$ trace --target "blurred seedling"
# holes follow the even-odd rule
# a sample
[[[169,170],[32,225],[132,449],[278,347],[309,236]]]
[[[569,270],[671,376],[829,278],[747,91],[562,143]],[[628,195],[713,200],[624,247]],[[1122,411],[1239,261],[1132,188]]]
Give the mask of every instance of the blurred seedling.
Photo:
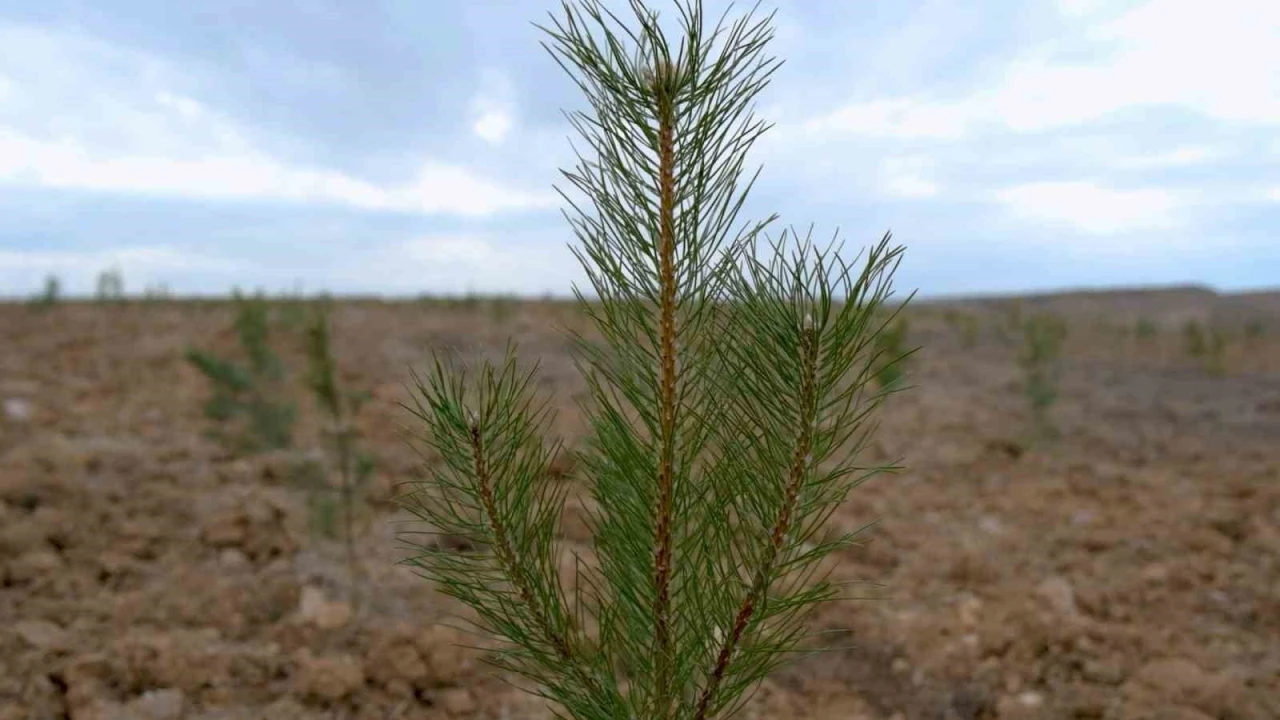
[[[124,285],[122,273],[117,267],[99,272],[97,277],[96,286],[96,299],[100,302],[118,302],[124,299]]]
[[[1027,318],[1023,325],[1023,347],[1018,361],[1024,372],[1024,392],[1030,405],[1036,432],[1042,437],[1053,437],[1057,434],[1048,413],[1059,397],[1060,358],[1062,347],[1067,335],[1067,328],[1064,320],[1056,314],[1038,313]]]
[[[305,352],[308,364],[307,385],[327,422],[323,430],[324,462],[305,464],[298,469],[297,477],[308,492],[309,527],[314,534],[329,539],[342,539],[345,549],[351,599],[355,603],[360,569],[355,549],[356,517],[366,510],[369,484],[375,465],[373,456],[358,447],[359,432],[354,419],[370,396],[369,392],[348,392],[341,388],[331,344],[331,325],[328,301],[323,300],[316,305],[305,329]],[[335,489],[330,481],[331,474],[336,471],[339,483]]]
[[[42,291],[31,299],[29,303],[32,308],[39,310],[46,310],[57,304],[60,300],[60,291],[61,287],[60,280],[56,275],[50,274],[46,276],[44,285]]]
[[[1136,337],[1140,340],[1146,340],[1154,338],[1157,334],[1157,329],[1154,323],[1145,318],[1141,318],[1137,321],[1135,331]]]
[[[909,328],[909,324],[907,318],[895,312],[884,321],[883,330],[875,335],[874,346],[878,359],[874,373],[877,384],[881,389],[890,390],[899,388],[904,377],[906,361],[914,351],[905,349]]]
[[[236,293],[235,300],[237,315],[234,326],[246,362],[242,364],[220,358],[198,348],[188,348],[185,358],[208,378],[213,387],[213,394],[205,406],[205,416],[221,424],[237,422],[237,432],[232,436],[221,430],[211,431],[214,437],[232,442],[240,451],[255,452],[285,448],[291,446],[295,409],[293,405],[282,400],[284,375],[282,363],[269,345],[268,306],[261,294],[251,298],[245,298]]]
[[[966,349],[971,349],[976,346],[979,328],[979,320],[969,312],[948,311],[946,318],[948,325],[961,336],[962,346]]]
[[[1190,320],[1184,325],[1184,342],[1187,354],[1192,358],[1200,361],[1201,366],[1210,376],[1219,377],[1225,375],[1225,360],[1224,356],[1225,340],[1220,331],[1214,327],[1209,327],[1208,332],[1198,321]]]

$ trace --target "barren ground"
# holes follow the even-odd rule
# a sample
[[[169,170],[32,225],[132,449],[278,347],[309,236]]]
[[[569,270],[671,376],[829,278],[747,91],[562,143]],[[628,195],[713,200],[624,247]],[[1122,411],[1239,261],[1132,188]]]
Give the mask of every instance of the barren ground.
[[[1191,289],[1163,292],[1080,294],[1025,301],[1025,310],[1046,306],[1069,320],[1061,398],[1051,413],[1063,436],[1054,443],[1026,445],[1028,414],[1013,345],[1001,340],[1002,303],[918,304],[910,311],[913,389],[888,400],[872,458],[904,458],[906,469],[856,489],[833,520],[850,528],[878,519],[865,545],[835,558],[835,577],[873,582],[865,598],[826,606],[813,619],[813,629],[848,628],[825,643],[851,647],[800,659],[766,681],[744,718],[1114,718],[1267,720],[1280,713],[1280,295],[1225,296]],[[289,452],[238,458],[204,435],[208,384],[181,356],[190,344],[238,358],[229,303],[67,303],[40,313],[18,304],[0,307],[0,720],[36,719],[549,718],[539,701],[492,677],[472,639],[435,624],[464,611],[396,561],[394,485],[413,478],[420,460],[400,434],[409,366],[422,367],[429,348],[458,344],[498,359],[508,335],[517,338],[523,361],[542,360],[542,384],[560,410],[556,429],[571,446],[584,429],[572,398],[584,388],[552,323],[578,323],[571,305],[525,302],[504,313],[483,301],[476,307],[410,302],[343,301],[335,314],[335,349],[348,386],[373,390],[360,424],[379,461],[373,499],[378,518],[360,540],[369,602],[356,614],[342,601],[340,548],[308,536],[302,494],[288,479]],[[1184,353],[1182,327],[1193,318],[1226,332],[1225,375],[1215,377]],[[299,452],[312,447],[319,416],[300,392]],[[945,320],[948,306],[981,319],[974,347]],[[567,547],[589,548],[575,498],[562,527]],[[291,369],[303,366],[294,333],[277,326],[275,344]],[[1264,322],[1263,336],[1247,339],[1242,327],[1254,319]],[[1132,331],[1141,317],[1158,331],[1142,339]]]

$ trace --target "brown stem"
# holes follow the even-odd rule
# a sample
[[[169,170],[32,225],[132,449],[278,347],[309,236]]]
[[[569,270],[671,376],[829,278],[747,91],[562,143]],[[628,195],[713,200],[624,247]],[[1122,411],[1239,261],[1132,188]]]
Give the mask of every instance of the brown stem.
[[[675,195],[674,164],[674,105],[668,90],[673,69],[670,65],[660,65],[652,84],[657,100],[659,128],[659,223],[658,254],[660,293],[660,454],[658,472],[658,500],[654,568],[656,594],[654,606],[655,626],[655,676],[658,720],[665,719],[670,711],[672,675],[671,660],[670,597],[669,593],[672,547],[672,516],[674,473],[674,441],[676,406],[676,363],[675,318],[676,292],[674,220]]]
[[[817,401],[814,385],[817,365],[816,330],[807,326],[802,333],[802,359],[800,433],[794,448],[784,502],[772,529],[767,558],[756,573],[752,587],[743,600],[735,617],[732,630],[723,641],[713,671],[699,699],[695,720],[705,720],[711,703],[727,671],[731,658],[756,610],[756,604],[768,589],[769,579],[782,547],[783,540],[792,523],[792,517],[801,487],[804,481],[813,439],[813,416]]]
[[[521,598],[532,610],[545,636],[550,639],[557,653],[566,660],[571,656],[566,638],[553,630],[540,604],[533,595],[515,552],[508,540],[505,528],[499,521],[492,482],[484,455],[485,449],[479,425],[473,422],[469,428],[474,470],[478,483],[478,487],[491,530],[494,534],[496,550],[500,561],[510,576]]]
[[[603,689],[597,679],[589,674],[584,667],[575,661],[574,648],[569,637],[556,631],[551,625],[548,615],[532,592],[525,572],[508,540],[504,526],[499,521],[492,479],[484,456],[485,448],[479,424],[473,420],[468,428],[473,458],[473,464],[483,505],[489,520],[499,558],[521,598],[530,608],[541,631],[553,647],[557,655],[571,667],[571,673],[581,682],[583,687],[599,695]]]

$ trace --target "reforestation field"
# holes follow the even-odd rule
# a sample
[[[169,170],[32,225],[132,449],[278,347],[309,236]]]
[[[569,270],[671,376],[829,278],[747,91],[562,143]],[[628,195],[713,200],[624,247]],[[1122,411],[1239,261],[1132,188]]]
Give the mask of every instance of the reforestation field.
[[[329,339],[335,379],[354,430],[345,476],[308,361],[309,302],[284,298],[265,305],[266,355],[256,358],[241,345],[243,307],[230,301],[137,300],[0,306],[0,720],[391,718],[550,719],[542,700],[509,687],[482,663],[490,641],[460,633],[465,612],[404,565],[396,537],[406,516],[393,501],[426,462],[409,439],[419,430],[407,409],[410,369],[426,370],[430,349],[501,360],[509,336],[517,342],[522,364],[540,360],[539,389],[558,411],[554,430],[572,448],[586,432],[576,403],[587,391],[557,325],[587,328],[571,302],[502,300],[333,301]],[[834,556],[833,578],[853,582],[850,599],[820,607],[811,626],[827,652],[799,657],[765,681],[742,716],[762,720],[1109,718],[1119,720],[1264,720],[1280,717],[1280,294],[1226,295],[1187,289],[910,304],[888,341],[901,349],[920,348],[888,382],[907,388],[886,401],[867,463],[901,461],[903,469],[858,487],[831,520],[846,530],[869,524],[864,545]],[[573,485],[560,531],[567,573],[572,549],[590,555],[577,469],[565,455],[550,480]],[[349,555],[341,488],[348,480],[353,512]]]

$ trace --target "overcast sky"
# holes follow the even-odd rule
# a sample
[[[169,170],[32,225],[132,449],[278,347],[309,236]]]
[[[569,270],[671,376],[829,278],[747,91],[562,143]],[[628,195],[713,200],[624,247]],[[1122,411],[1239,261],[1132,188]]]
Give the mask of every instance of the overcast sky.
[[[53,272],[71,294],[91,291],[98,270],[119,266],[129,292],[163,281],[176,293],[226,293],[232,286],[406,295],[466,292],[567,293],[586,279],[566,245],[574,240],[551,184],[567,187],[556,169],[573,165],[572,130],[560,110],[587,109],[579,89],[538,43],[559,0],[217,0],[0,0],[0,295],[29,295]],[[835,232],[854,251],[890,231],[908,248],[896,285],[926,296],[1068,288],[1198,283],[1224,290],[1280,286],[1280,3],[1273,0],[1012,0],[975,3],[932,0],[764,0],[759,16],[777,7],[775,39],[766,52],[785,61],[757,103],[757,116],[776,124],[747,159],[763,170],[742,220],[780,213],[775,231],[793,225],[827,241]],[[679,15],[667,0],[649,0],[672,30]],[[708,21],[714,24],[728,4],[707,0]],[[739,1],[729,18],[752,9]]]

